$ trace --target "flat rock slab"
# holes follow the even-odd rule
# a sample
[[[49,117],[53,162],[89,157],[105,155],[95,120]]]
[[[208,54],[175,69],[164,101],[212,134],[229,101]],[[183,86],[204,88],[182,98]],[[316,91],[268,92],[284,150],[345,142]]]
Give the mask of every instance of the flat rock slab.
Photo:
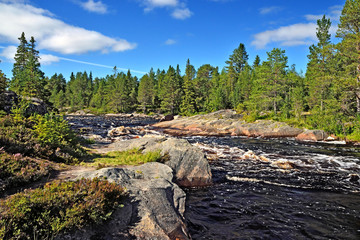
[[[160,129],[164,132],[174,136],[194,135],[199,136],[223,136],[227,135],[271,138],[286,137],[295,137],[304,131],[298,128],[292,127],[285,123],[268,120],[258,120],[252,123],[248,123],[242,120],[242,115],[238,114],[232,110],[221,110],[213,113],[201,115],[164,122],[154,124],[153,127]]]

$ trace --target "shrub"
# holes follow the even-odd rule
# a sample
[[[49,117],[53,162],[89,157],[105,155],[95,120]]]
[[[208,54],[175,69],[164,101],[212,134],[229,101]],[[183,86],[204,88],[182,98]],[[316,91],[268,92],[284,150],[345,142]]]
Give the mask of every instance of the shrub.
[[[5,200],[0,200],[0,239],[49,239],[61,233],[82,228],[86,226],[102,223],[110,218],[114,210],[119,206],[124,196],[124,189],[114,183],[110,183],[106,181],[97,179],[89,180],[84,179],[74,182],[63,182],[55,181],[44,186],[44,188],[27,191],[20,193],[14,195]]]
[[[0,145],[4,146],[6,151],[10,153],[21,153],[28,156],[47,158],[54,161],[63,162],[70,164],[78,162],[78,158],[85,155],[85,151],[81,147],[78,139],[74,132],[70,128],[67,122],[61,117],[50,114],[44,116],[38,115],[34,115],[28,118],[22,117],[19,113],[12,116],[6,116],[0,119]]]
[[[19,186],[20,185],[38,180],[43,177],[49,174],[52,169],[51,165],[44,161],[39,161],[28,157],[24,157],[20,154],[11,155],[0,151],[0,197],[2,192],[6,190],[11,187]]]

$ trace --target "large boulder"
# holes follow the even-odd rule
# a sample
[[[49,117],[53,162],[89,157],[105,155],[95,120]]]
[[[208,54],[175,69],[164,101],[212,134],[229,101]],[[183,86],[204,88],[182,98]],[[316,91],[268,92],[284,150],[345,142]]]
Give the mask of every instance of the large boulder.
[[[314,142],[318,141],[322,141],[328,138],[328,134],[325,131],[321,130],[306,130],[306,131],[300,134],[296,137],[296,140],[301,141],[314,141]]]
[[[47,113],[48,113],[48,107],[46,103],[42,100],[38,98],[23,97],[16,94],[15,92],[11,91],[5,91],[4,93],[0,94],[0,110],[3,110],[8,113],[11,113],[12,108],[15,107],[20,101],[22,97],[24,99],[29,102],[25,112],[26,115],[31,115],[35,113],[37,113],[43,115]]]
[[[126,188],[132,201],[125,203],[125,207],[114,214],[114,218],[106,225],[111,227],[80,231],[75,234],[77,239],[86,239],[85,237],[95,236],[100,234],[107,239],[129,239],[129,234],[137,239],[162,239],[166,240],[175,239],[183,240],[190,239],[185,223],[184,216],[186,195],[182,189],[172,182],[173,176],[171,168],[161,163],[148,163],[140,166],[124,168],[106,168],[95,171],[82,174],[77,178],[106,178],[109,182],[114,182]]]
[[[8,113],[10,113],[13,107],[14,106],[18,103],[19,99],[18,95],[14,92],[12,91],[6,91],[0,94],[0,110],[2,110]]]
[[[106,148],[99,150],[103,153],[113,151],[123,151],[136,148],[141,150],[144,152],[161,151],[161,154],[167,158],[166,164],[173,170],[174,176],[174,182],[183,187],[198,187],[207,186],[212,184],[212,176],[209,164],[202,150],[192,145],[186,140],[182,139],[170,138],[159,136],[145,136],[144,137],[125,141],[119,141],[111,144]]]

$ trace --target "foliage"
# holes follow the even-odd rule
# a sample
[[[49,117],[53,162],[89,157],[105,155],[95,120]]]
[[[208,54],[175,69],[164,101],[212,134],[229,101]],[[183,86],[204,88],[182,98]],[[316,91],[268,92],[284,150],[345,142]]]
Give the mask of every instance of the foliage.
[[[85,152],[79,144],[78,139],[73,131],[69,127],[66,121],[61,117],[53,115],[44,115],[46,116],[36,115],[28,118],[21,116],[21,110],[17,110],[15,114],[6,116],[0,119],[0,145],[3,146],[6,151],[13,154],[20,153],[28,156],[39,157],[70,164],[78,162],[78,158],[84,156]]]
[[[23,96],[36,97],[45,100],[47,100],[48,93],[45,88],[46,82],[44,78],[44,73],[40,70],[39,53],[35,48],[36,46],[34,37],[31,38],[29,43],[26,39],[24,31],[19,39],[20,43],[17,49],[14,60],[15,60],[13,70],[13,77],[10,83],[10,89]]]
[[[50,164],[45,161],[38,160],[31,158],[22,156],[22,154],[8,154],[1,150],[0,153],[0,196],[3,191],[16,186],[22,185],[26,183],[35,181],[49,174],[49,173],[52,168]]]
[[[160,152],[160,151],[151,152],[143,153],[138,149],[130,149],[132,150],[110,152],[105,155],[95,155],[95,157],[89,165],[100,167],[106,167],[124,165],[138,165],[143,164],[149,162],[162,162],[163,158]]]
[[[4,200],[0,200],[0,239],[49,239],[59,234],[64,232],[82,228],[86,226],[102,223],[110,218],[114,210],[119,206],[124,195],[124,189],[114,183],[110,183],[106,181],[97,179],[89,180],[84,179],[74,182],[61,182],[57,181],[47,184],[41,189],[31,190],[16,194]]]

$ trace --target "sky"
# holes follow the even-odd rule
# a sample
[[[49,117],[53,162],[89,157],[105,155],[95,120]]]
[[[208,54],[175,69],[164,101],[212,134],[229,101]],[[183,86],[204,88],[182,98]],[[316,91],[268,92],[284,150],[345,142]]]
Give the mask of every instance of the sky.
[[[0,68],[10,79],[12,75],[13,59],[19,43],[18,39],[23,31],[28,41],[33,35],[40,53],[42,71],[49,77],[56,73],[62,73],[67,80],[72,72],[92,72],[94,77],[103,77],[112,73],[115,65],[121,72],[130,69],[133,75],[140,77],[151,69],[168,69],[169,65],[175,66],[179,64],[183,74],[187,59],[197,68],[204,64],[216,65],[221,69],[225,66],[225,62],[240,43],[244,43],[249,56],[249,64],[253,63],[255,56],[259,55],[262,61],[267,59],[267,53],[276,47],[286,51],[289,65],[296,64],[296,70],[305,72],[310,45],[316,43],[316,20],[325,15],[332,20],[332,42],[339,41],[335,37],[338,22],[345,0],[254,0],[250,1],[240,0],[0,0]]]

